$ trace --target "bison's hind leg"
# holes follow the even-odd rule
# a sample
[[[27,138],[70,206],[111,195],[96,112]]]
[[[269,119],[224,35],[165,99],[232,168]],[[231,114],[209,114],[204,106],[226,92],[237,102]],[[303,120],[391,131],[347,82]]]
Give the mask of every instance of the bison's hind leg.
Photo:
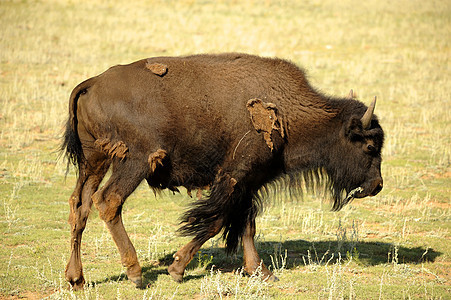
[[[66,279],[75,290],[82,289],[85,281],[83,274],[80,251],[80,247],[82,238],[82,234],[86,226],[87,219],[92,205],[92,201],[91,197],[98,187],[109,167],[110,161],[105,156],[100,153],[91,151],[85,151],[84,160],[79,163],[79,175],[75,189],[69,200],[70,210],[69,219],[69,223],[71,227],[71,255],[65,271],[65,275]]]
[[[117,159],[114,160],[112,175],[102,188],[93,195],[92,198],[100,216],[107,226],[120,253],[122,265],[127,268],[127,275],[130,280],[135,283],[138,288],[142,287],[142,272],[137,257],[135,249],[129,238],[122,221],[122,206],[126,199],[136,188],[146,176],[148,169],[147,163],[136,159],[128,158],[123,160]]]

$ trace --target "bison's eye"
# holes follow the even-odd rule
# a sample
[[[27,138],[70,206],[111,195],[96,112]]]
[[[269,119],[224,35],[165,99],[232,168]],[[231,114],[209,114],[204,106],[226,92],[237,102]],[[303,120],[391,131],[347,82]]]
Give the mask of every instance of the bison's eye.
[[[368,152],[372,153],[372,154],[376,153],[377,150],[375,146],[370,144],[366,146],[368,147],[367,148]]]

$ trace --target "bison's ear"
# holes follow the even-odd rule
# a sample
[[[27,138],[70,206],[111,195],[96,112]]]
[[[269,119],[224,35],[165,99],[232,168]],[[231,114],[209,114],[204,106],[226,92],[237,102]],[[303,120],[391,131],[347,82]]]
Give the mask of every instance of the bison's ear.
[[[363,126],[360,118],[356,117],[352,117],[347,124],[345,129],[345,133],[348,138],[352,140],[356,140],[362,138],[363,136]]]

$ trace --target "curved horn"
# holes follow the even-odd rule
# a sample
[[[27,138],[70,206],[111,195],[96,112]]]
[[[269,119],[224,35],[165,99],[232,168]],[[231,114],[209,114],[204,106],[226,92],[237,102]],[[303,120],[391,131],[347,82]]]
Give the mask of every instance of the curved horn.
[[[367,129],[370,127],[373,114],[376,102],[376,97],[375,95],[374,99],[370,105],[361,119],[363,129]]]

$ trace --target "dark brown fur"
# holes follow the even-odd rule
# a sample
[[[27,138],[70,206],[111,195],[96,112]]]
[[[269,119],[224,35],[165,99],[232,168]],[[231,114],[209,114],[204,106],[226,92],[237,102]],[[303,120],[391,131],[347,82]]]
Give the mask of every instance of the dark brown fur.
[[[80,257],[81,237],[92,202],[96,206],[107,225],[118,247],[129,278],[139,286],[141,282],[141,272],[135,251],[122,225],[121,210],[124,202],[144,178],[154,190],[167,188],[174,191],[181,185],[189,189],[211,187],[208,197],[195,201],[182,218],[181,233],[194,236],[193,240],[175,254],[175,259],[168,272],[177,280],[181,280],[186,265],[205,241],[222,231],[229,251],[234,251],[242,239],[245,256],[245,267],[248,272],[254,272],[260,260],[254,246],[255,218],[260,210],[259,190],[284,175],[287,188],[303,179],[310,187],[314,181],[320,181],[329,189],[334,199],[334,209],[340,209],[351,197],[344,199],[344,195],[357,188],[363,189],[353,197],[363,197],[376,194],[383,187],[380,169],[383,132],[374,115],[369,128],[364,128],[360,119],[368,108],[356,99],[327,97],[310,86],[302,70],[287,61],[233,53],[232,54],[150,58],[122,66],[116,66],[97,76],[82,82],[72,92],[69,104],[69,115],[63,147],[68,157],[79,169],[79,177],[76,189],[70,198],[72,235],[72,255],[66,270],[66,278],[76,288],[81,288],[84,282]],[[97,187],[111,164],[112,176],[99,191]],[[264,274],[273,278],[270,272],[264,267]]]

